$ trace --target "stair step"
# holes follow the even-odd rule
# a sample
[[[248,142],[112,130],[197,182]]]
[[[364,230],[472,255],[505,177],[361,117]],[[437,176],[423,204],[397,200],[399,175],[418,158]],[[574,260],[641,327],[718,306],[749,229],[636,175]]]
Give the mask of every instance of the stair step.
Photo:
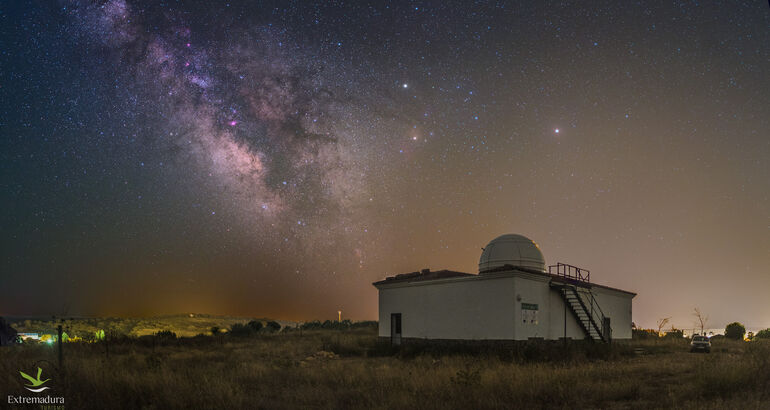
[[[579,292],[575,287],[566,285],[552,285],[553,288],[559,289],[565,303],[569,305],[580,326],[588,337],[594,340],[601,341],[605,341],[600,329],[596,323],[596,321],[602,322],[601,313],[598,313],[598,319],[595,315],[594,310],[595,302],[589,289]]]

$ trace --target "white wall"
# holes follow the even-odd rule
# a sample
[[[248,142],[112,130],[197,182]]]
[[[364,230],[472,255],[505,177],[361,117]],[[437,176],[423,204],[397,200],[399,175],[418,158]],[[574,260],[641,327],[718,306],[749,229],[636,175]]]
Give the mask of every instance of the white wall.
[[[460,339],[476,340],[493,339],[512,339],[514,335],[514,323],[513,277],[489,279],[481,277],[441,280],[402,284],[394,284],[381,287],[379,294],[379,336],[390,337],[390,313],[402,313],[402,338]]]
[[[527,340],[530,338],[539,338],[550,339],[554,338],[551,328],[554,317],[553,311],[555,307],[562,306],[560,300],[553,301],[551,297],[551,291],[549,285],[549,278],[541,275],[521,274],[526,276],[515,277],[515,294],[513,299],[515,307],[515,340]],[[538,304],[537,320],[537,324],[528,323],[524,323],[522,304]],[[559,315],[559,323],[564,322],[560,319],[564,317]],[[562,337],[559,333],[555,338]],[[570,320],[574,321],[574,317]]]
[[[598,287],[593,287],[591,291],[605,316],[610,318],[610,326],[612,329],[612,339],[630,339],[632,335],[631,325],[632,321],[632,295],[626,293]]]
[[[560,294],[549,287],[550,277],[520,272],[506,272],[493,274],[419,282],[383,284],[379,286],[379,336],[390,337],[390,313],[402,313],[402,337],[410,338],[484,340],[526,340],[530,338],[558,339],[564,337],[565,306]],[[595,286],[592,291],[605,316],[611,317],[612,339],[631,338],[631,307],[632,295]],[[585,334],[571,311],[566,309],[567,338],[583,339]],[[538,304],[537,323],[524,323],[521,303]]]
[[[577,340],[581,340],[585,338],[585,333],[572,312],[568,306],[565,311],[565,304],[559,291],[551,289],[549,285],[550,317],[548,328],[548,339],[559,339],[565,337],[565,313],[566,315],[566,337]]]

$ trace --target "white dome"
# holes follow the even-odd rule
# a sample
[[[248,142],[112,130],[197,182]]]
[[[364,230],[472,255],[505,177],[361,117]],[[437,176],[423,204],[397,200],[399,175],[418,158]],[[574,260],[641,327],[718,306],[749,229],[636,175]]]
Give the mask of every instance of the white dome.
[[[508,265],[545,272],[545,263],[544,258],[537,244],[525,236],[514,234],[506,234],[493,239],[483,250],[479,264],[479,274]]]

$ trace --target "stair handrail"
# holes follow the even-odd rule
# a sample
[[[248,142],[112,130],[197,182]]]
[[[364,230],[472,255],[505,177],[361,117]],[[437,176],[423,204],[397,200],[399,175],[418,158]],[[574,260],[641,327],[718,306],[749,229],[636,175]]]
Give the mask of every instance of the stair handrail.
[[[565,304],[568,304],[567,297],[567,293],[568,289],[573,293],[581,307],[587,316],[588,324],[576,317],[581,326],[587,333],[588,337],[593,338],[591,328],[599,333],[598,336],[603,342],[610,342],[605,327],[605,317],[603,311],[589,287],[575,283],[569,283],[569,280],[561,284],[555,284],[551,281],[551,286],[558,287]],[[573,306],[570,310],[577,316]],[[587,302],[590,306],[585,306]]]
[[[567,279],[571,279],[583,282],[590,282],[590,271],[573,265],[557,262],[557,265],[548,265],[549,274],[563,277]]]
[[[581,290],[579,292],[576,286],[575,290],[580,293],[588,295],[590,308],[591,309],[589,313],[592,317],[592,319],[597,326],[601,332],[601,337],[604,338],[605,336],[604,321],[605,317],[604,313],[590,289],[584,288]],[[593,314],[596,313],[596,315]]]

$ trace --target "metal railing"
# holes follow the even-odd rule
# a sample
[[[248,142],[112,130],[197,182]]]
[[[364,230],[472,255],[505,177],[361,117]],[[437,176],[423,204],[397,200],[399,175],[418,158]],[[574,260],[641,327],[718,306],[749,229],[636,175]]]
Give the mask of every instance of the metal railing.
[[[590,271],[585,269],[580,268],[572,265],[562,263],[558,263],[555,265],[549,265],[549,274],[554,275],[561,276],[567,279],[569,279],[586,282],[590,282]]]
[[[576,288],[575,290],[584,303],[587,313],[589,313],[594,325],[601,334],[602,340],[607,337],[607,329],[604,328],[605,324],[605,316],[603,312],[590,289],[580,289]]]

